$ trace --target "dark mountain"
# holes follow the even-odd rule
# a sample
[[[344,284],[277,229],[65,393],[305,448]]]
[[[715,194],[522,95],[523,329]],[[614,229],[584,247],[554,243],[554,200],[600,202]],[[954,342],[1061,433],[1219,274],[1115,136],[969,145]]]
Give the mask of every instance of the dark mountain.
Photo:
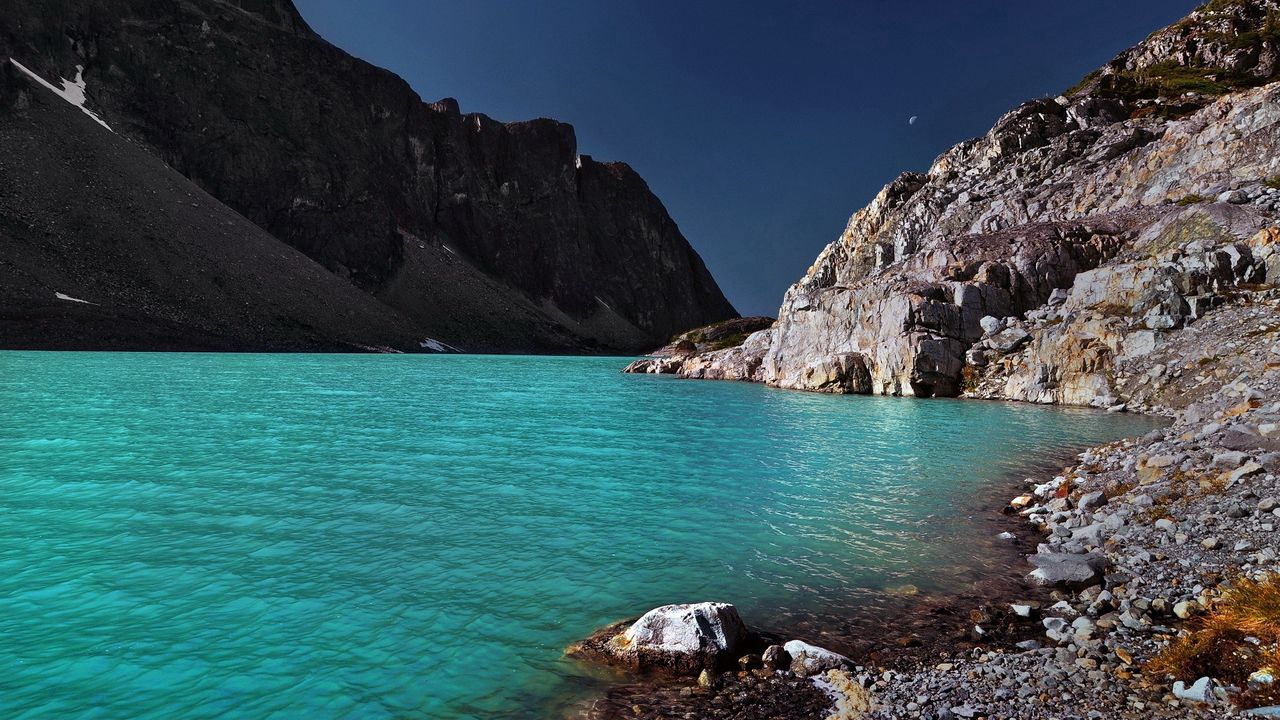
[[[550,120],[502,123],[479,114],[462,114],[453,100],[425,104],[402,79],[336,49],[312,32],[291,3],[283,0],[53,0],[20,2],[0,0],[0,59],[11,57],[55,85],[82,67],[89,107],[115,130],[278,239],[403,316],[418,332],[467,349],[486,351],[574,351],[635,350],[661,344],[676,332],[736,315],[699,258],[642,179],[623,163],[601,163],[578,154],[572,126]],[[21,87],[38,87],[9,71]]]
[[[53,349],[264,350],[354,351],[382,349],[417,350],[425,337],[412,321],[266,233],[130,142],[110,132],[54,94],[24,82],[8,62],[0,71],[4,88],[26,87],[0,95],[0,220],[0,348]]]

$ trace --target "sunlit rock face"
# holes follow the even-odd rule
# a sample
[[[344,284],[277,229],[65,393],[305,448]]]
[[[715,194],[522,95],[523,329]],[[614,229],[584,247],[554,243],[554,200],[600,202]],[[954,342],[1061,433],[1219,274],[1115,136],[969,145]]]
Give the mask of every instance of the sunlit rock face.
[[[1274,45],[1258,36],[1276,2],[1218,3],[1147,39],[1060,97],[1031,101],[1000,118],[988,134],[945,151],[924,174],[903,173],[853,216],[843,234],[821,252],[807,273],[787,291],[754,378],[785,389],[951,397],[986,383],[985,396],[1096,405],[1115,401],[1111,363],[1115,354],[1141,352],[1198,317],[1236,288],[1268,282],[1272,253],[1250,238],[1274,223],[1280,198],[1280,97]],[[982,326],[983,317],[1020,328],[1019,346],[1001,348]],[[699,367],[726,363],[721,357],[683,363],[689,377],[712,377]],[[1024,360],[1016,369],[1002,360],[1016,350]],[[844,376],[854,356],[853,380]],[[1002,377],[994,390],[989,375]]]

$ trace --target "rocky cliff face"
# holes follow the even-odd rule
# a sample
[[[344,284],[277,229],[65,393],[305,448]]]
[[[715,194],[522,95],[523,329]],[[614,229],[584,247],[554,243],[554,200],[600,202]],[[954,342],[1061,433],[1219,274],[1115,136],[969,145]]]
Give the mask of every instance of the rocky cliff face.
[[[0,1],[0,58],[14,58],[45,78],[74,77],[80,66],[93,109],[118,133],[140,143],[176,170],[271,234],[421,325],[430,335],[471,350],[566,350],[641,349],[662,344],[674,333],[736,315],[699,258],[641,178],[623,163],[601,163],[579,155],[572,126],[550,120],[503,123],[479,114],[464,114],[452,99],[426,104],[399,77],[350,56],[316,36],[288,0],[200,0],[196,2],[69,0],[38,2]]]
[[[922,396],[971,394],[1036,401],[1102,405],[1124,403],[1131,393],[1117,373],[1117,359],[1153,352],[1183,328],[1226,304],[1249,301],[1280,283],[1280,263],[1273,245],[1280,195],[1280,94],[1276,57],[1280,42],[1280,3],[1217,0],[1123,54],[1059,98],[1031,101],[1002,117],[988,134],[948,149],[924,174],[904,173],[854,216],[841,237],[824,249],[806,275],[786,292],[775,327],[749,339],[742,347],[667,367],[688,376],[754,380],[793,389]]]

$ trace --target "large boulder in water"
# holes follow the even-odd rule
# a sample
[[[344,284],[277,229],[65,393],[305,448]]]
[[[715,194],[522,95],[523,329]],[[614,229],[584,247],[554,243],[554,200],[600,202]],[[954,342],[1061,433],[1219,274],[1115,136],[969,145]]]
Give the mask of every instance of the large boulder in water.
[[[584,653],[637,670],[657,670],[694,676],[704,669],[715,669],[730,665],[750,636],[734,605],[715,602],[704,603],[667,605],[651,610],[620,633],[615,626],[569,650],[573,654]]]

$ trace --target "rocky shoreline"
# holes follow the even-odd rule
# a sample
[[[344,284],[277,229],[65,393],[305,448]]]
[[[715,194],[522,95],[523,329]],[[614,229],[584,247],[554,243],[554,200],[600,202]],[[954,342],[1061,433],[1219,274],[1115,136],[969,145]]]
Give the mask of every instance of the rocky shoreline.
[[[904,641],[901,652],[854,656],[834,666],[836,684],[858,688],[852,702],[829,690],[834,678],[793,672],[790,667],[765,669],[758,655],[748,652],[725,668],[700,678],[624,685],[581,717],[710,718],[1042,718],[1173,718],[1238,716],[1271,697],[1269,686],[1247,676],[1267,669],[1258,657],[1243,676],[1171,675],[1150,669],[1149,663],[1180,636],[1185,637],[1236,577],[1264,578],[1280,569],[1275,543],[1280,518],[1280,343],[1264,344],[1260,376],[1236,376],[1177,411],[1171,425],[1141,437],[1088,449],[1060,473],[1026,479],[1025,491],[1007,501],[1008,538],[1030,552],[1024,572],[1040,590],[1003,588],[1000,595],[955,611],[951,630],[914,647]],[[1203,385],[1199,375],[1187,373],[1185,383]]]
[[[739,344],[638,360],[626,372],[671,374],[688,379],[747,381],[812,392],[987,399],[1094,407],[1168,417],[1171,425],[1137,439],[1091,448],[1060,473],[1034,478],[1008,505],[1010,519],[1036,535],[1026,548],[1028,581],[1041,583],[1043,598],[999,597],[974,608],[968,628],[977,641],[887,657],[854,657],[846,671],[852,683],[872,695],[870,718],[1176,718],[1279,714],[1280,694],[1280,565],[1275,533],[1280,524],[1280,110],[1280,1],[1213,0],[1131,48],[1057,98],[1030,101],[1001,118],[988,134],[944,151],[926,173],[903,173],[851,219],[845,231],[786,293],[774,325],[751,334]],[[1000,613],[1016,615],[1009,633],[986,633]],[[754,717],[743,709],[709,717]]]
[[[1264,578],[1278,569],[1274,533],[1280,522],[1274,512],[1280,492],[1280,401],[1280,379],[1273,370],[1259,378],[1235,377],[1211,396],[1182,410],[1170,427],[1136,439],[1094,448],[1080,455],[1079,463],[1012,500],[1010,509],[1045,535],[1032,558],[1073,558],[1055,567],[1044,580],[1079,586],[1073,591],[1056,589],[1050,606],[1019,608],[1040,625],[1041,637],[1014,648],[991,648],[953,656],[940,663],[922,663],[871,683],[879,705],[870,718],[1026,717],[1171,718],[1235,716],[1265,697],[1268,682],[1248,682],[1248,674],[1266,669],[1258,657],[1244,658],[1245,677],[1171,676],[1148,664],[1214,607],[1223,591],[1238,577]],[[1081,581],[1070,570],[1096,562]],[[1270,364],[1280,367],[1280,353],[1273,343]]]

